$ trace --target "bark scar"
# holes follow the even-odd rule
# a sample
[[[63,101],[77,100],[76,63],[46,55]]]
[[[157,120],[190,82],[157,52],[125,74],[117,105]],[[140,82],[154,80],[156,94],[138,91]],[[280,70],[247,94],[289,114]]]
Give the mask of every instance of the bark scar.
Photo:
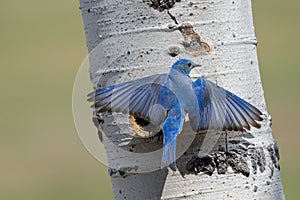
[[[184,41],[181,43],[184,47],[186,51],[194,56],[197,56],[201,54],[202,53],[207,53],[211,51],[211,49],[210,45],[202,40],[200,36],[194,29],[193,25],[189,23],[183,23],[179,24],[175,16],[173,16],[168,10],[168,13],[172,20],[175,22],[176,26],[169,26],[169,29],[178,30],[179,30],[184,38]]]
[[[184,38],[184,40],[182,43],[182,44],[187,52],[188,52],[194,56],[197,56],[205,52],[210,52],[211,50],[211,49],[210,45],[202,40],[200,36],[194,29],[193,25],[189,23],[182,23],[178,28]]]
[[[168,11],[168,13],[171,19],[174,21],[177,26],[173,27],[168,27],[171,29],[178,29],[181,33],[184,38],[184,40],[182,43],[186,51],[195,56],[197,56],[205,52],[209,52],[212,50],[211,49],[210,45],[202,40],[200,36],[194,29],[193,25],[189,23],[181,23],[180,26],[175,16],[173,15]]]

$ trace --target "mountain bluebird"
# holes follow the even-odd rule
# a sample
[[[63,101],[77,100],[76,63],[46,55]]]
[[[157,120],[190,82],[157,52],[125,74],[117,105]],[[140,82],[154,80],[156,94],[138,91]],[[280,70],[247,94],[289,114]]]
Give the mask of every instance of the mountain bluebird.
[[[161,127],[164,135],[163,144],[163,151],[161,165],[162,168],[170,165],[175,165],[176,157],[176,138],[182,129],[186,113],[188,114],[191,127],[195,132],[208,129],[217,130],[242,131],[246,129],[250,131],[250,125],[260,129],[260,124],[256,121],[262,121],[261,117],[262,113],[256,108],[244,100],[204,78],[198,78],[194,83],[189,75],[192,69],[199,66],[192,61],[187,59],[180,59],[173,64],[168,74],[158,74],[98,89],[94,92],[88,95],[89,97],[88,101],[94,101],[94,107],[96,112],[120,112],[129,114],[143,119]]]

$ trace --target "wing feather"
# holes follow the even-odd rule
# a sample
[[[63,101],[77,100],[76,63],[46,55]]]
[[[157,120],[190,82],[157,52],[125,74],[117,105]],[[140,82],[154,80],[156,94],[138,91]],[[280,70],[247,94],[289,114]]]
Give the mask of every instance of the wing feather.
[[[167,113],[164,109],[166,109],[166,105],[164,106],[154,106],[163,97],[160,97],[162,87],[168,79],[168,74],[159,74],[151,76],[126,82],[98,89],[92,93],[88,94],[88,101],[95,103],[91,106],[98,112],[116,112],[127,113],[134,116],[140,117],[146,120],[161,124],[166,117]],[[155,112],[164,114],[166,116],[158,116]]]
[[[260,125],[258,122],[263,120],[261,116],[262,114],[257,108],[246,101],[237,96],[212,82],[203,78],[198,78],[193,84],[193,88],[196,95],[198,99],[199,113],[189,113],[189,117],[197,118],[195,119],[190,119],[192,128],[196,131],[207,130],[207,129],[243,131],[244,129],[250,130],[250,125],[259,129]]]

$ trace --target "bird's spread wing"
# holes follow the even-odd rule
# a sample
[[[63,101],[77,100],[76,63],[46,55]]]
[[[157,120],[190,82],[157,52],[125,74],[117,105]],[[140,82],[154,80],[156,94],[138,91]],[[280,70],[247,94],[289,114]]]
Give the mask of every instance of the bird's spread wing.
[[[160,101],[164,100],[163,99],[161,94],[163,90],[163,86],[167,80],[168,76],[167,74],[160,74],[151,76],[126,82],[110,86],[105,88],[101,88],[92,93],[88,94],[88,101],[93,101],[95,102],[93,106],[97,112],[118,112],[127,113],[144,119],[158,125],[163,123],[166,117],[167,113],[167,107],[166,103]]]
[[[196,131],[211,129],[220,130],[230,130],[241,131],[245,129],[250,130],[250,125],[259,129],[260,125],[257,121],[262,121],[261,117],[262,113],[255,107],[249,103],[230,92],[218,86],[214,83],[203,78],[198,78],[193,84],[193,88],[196,95],[198,99],[199,113],[189,113],[189,116],[192,128]]]

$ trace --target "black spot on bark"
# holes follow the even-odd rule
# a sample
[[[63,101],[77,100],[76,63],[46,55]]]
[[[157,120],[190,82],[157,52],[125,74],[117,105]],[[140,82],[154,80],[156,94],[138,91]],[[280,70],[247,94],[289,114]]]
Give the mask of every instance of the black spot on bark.
[[[271,164],[270,168],[271,172],[269,176],[270,180],[273,176],[274,174],[274,168]]]
[[[250,174],[250,170],[247,164],[247,160],[246,157],[240,155],[232,151],[227,153],[227,161],[228,165],[232,168],[235,173],[240,173],[248,177]]]
[[[253,191],[256,192],[257,192],[258,188],[255,184]]]
[[[121,170],[119,170],[119,172],[120,176],[124,176],[126,172],[125,172]]]
[[[257,165],[259,166],[260,172],[264,172],[265,170],[266,162],[266,158],[262,147],[261,147],[257,149],[258,154],[258,158]]]
[[[173,57],[175,57],[180,54],[180,47],[178,46],[171,46],[168,48],[169,54]]]
[[[227,171],[226,155],[224,152],[223,152],[219,152],[221,153],[216,154],[215,161],[218,174],[225,174]]]
[[[103,136],[101,131],[98,131],[98,137],[101,142],[103,142]]]
[[[279,149],[277,142],[275,140],[274,145],[275,154],[278,160],[280,160]]]
[[[251,153],[251,163],[254,175],[255,174],[257,174],[257,166],[258,158],[257,154],[253,153]]]
[[[96,128],[97,126],[97,129],[100,125],[101,124],[105,123],[104,122],[104,119],[98,114],[95,112],[94,113],[92,120]],[[98,131],[98,136],[101,142],[103,141],[103,139],[102,132],[100,131]]]
[[[257,168],[259,167],[260,172],[264,172],[265,171],[266,163],[266,158],[262,147],[261,147],[257,149],[253,149],[250,151],[251,163],[254,175],[255,174],[257,174]]]
[[[182,1],[180,0],[144,0],[144,2],[148,4],[148,5],[154,9],[159,10],[161,12],[165,10],[171,9],[176,3]]]
[[[274,145],[269,145],[267,148],[268,151],[270,156],[271,160],[276,168],[279,169],[280,169],[279,163],[278,162],[279,158],[279,154],[278,147],[275,143]]]
[[[217,173],[220,174],[225,174],[228,170],[229,165],[233,170],[235,173],[239,173],[244,175],[248,177],[250,174],[250,170],[247,164],[247,157],[245,153],[231,151],[227,153],[225,152],[220,152],[201,158],[197,156],[193,156],[193,158],[187,163],[186,168],[187,172],[190,173],[196,174],[196,175],[202,172],[205,174],[212,175],[215,169],[217,169]]]
[[[112,177],[115,177],[120,176],[124,178],[126,178],[128,175],[133,174],[134,174],[134,172],[138,170],[138,166],[134,166],[136,167],[125,167],[118,169],[108,168],[108,175]]]
[[[199,156],[195,156],[188,162],[187,166],[187,170],[191,173],[198,174],[201,172],[206,173],[204,174],[212,175],[215,169],[216,165],[213,158],[209,156],[208,156],[201,158],[197,157]]]
[[[228,143],[233,144],[237,144],[241,142],[238,140],[233,140],[235,139],[228,141]]]

